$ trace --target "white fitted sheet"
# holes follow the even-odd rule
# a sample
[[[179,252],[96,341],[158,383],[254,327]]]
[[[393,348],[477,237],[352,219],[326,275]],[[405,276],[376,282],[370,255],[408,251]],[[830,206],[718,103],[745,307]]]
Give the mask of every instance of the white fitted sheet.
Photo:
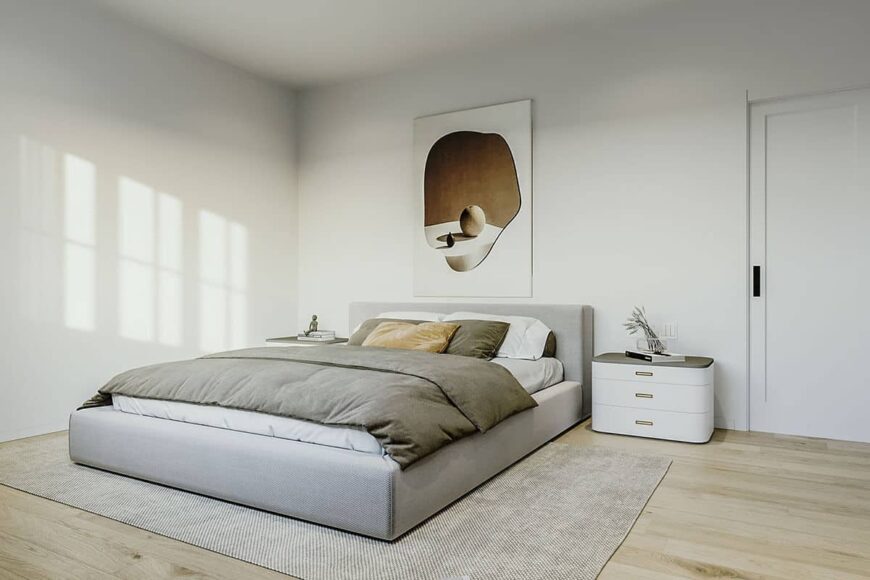
[[[274,415],[230,408],[161,400],[136,398],[118,395],[112,395],[114,409],[127,413],[221,428],[225,429],[341,448],[382,455],[384,451],[379,442],[365,430],[345,427],[329,426],[307,421]]]
[[[545,357],[537,360],[519,359],[498,357],[490,360],[492,362],[501,365],[511,372],[528,393],[532,394],[563,381],[564,371],[561,361],[552,357]]]
[[[364,430],[345,427],[321,425],[317,423],[280,416],[237,409],[162,400],[144,399],[118,395],[112,395],[114,409],[122,412],[255,434],[358,451],[380,455],[385,453],[378,440]],[[530,394],[562,381],[563,369],[561,362],[553,357],[534,360],[496,358],[491,361],[507,368]]]

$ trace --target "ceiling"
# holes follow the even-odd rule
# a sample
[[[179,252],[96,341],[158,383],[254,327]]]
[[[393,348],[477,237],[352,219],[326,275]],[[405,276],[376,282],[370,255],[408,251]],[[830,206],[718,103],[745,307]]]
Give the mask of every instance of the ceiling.
[[[220,59],[270,79],[295,87],[329,84],[385,73],[439,56],[508,43],[513,40],[565,30],[583,21],[629,12],[663,0],[238,0],[91,0],[135,22]]]

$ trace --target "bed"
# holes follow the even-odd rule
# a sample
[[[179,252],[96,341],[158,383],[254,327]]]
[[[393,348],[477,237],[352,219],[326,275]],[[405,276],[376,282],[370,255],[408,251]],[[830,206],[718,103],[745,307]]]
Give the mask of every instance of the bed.
[[[119,410],[116,405],[76,410],[70,417],[70,456],[73,462],[384,540],[392,541],[586,417],[591,408],[592,309],[578,305],[418,303],[408,304],[361,302],[351,304],[349,321],[352,327],[385,311],[424,309],[436,312],[472,311],[491,314],[535,317],[545,323],[556,335],[556,356],[562,363],[565,380],[532,393],[537,406],[514,414],[486,431],[461,438],[403,468],[389,455],[360,447],[326,445],[210,425],[192,423]]]

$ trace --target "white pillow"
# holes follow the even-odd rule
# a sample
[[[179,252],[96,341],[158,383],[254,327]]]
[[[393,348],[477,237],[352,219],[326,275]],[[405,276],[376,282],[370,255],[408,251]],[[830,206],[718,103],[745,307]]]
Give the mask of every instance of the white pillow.
[[[389,312],[385,312],[378,315],[377,318],[388,318],[402,320],[414,320],[432,322],[440,322],[444,320],[445,315],[441,313],[428,312],[422,311],[417,312],[413,311],[393,311]]]
[[[497,354],[498,357],[533,360],[537,360],[542,357],[548,336],[551,330],[538,319],[528,317],[495,315],[470,312],[456,312],[443,317],[442,321],[446,322],[460,320],[488,320],[506,322],[510,324],[508,332]]]

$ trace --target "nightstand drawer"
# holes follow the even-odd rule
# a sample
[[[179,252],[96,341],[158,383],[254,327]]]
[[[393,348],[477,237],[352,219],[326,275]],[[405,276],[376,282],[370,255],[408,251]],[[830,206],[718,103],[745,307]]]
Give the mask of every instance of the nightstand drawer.
[[[651,365],[615,364],[594,362],[592,366],[593,379],[599,378],[616,380],[687,385],[707,385],[713,383],[713,365],[706,368],[690,368],[670,366]]]
[[[713,411],[713,385],[692,385],[649,383],[644,382],[595,378],[593,382],[593,403],[598,404],[647,409],[694,413],[705,413]]]
[[[713,413],[684,413],[656,410],[640,409],[594,404],[592,427],[594,431],[698,443],[703,443],[709,440],[713,431]]]

